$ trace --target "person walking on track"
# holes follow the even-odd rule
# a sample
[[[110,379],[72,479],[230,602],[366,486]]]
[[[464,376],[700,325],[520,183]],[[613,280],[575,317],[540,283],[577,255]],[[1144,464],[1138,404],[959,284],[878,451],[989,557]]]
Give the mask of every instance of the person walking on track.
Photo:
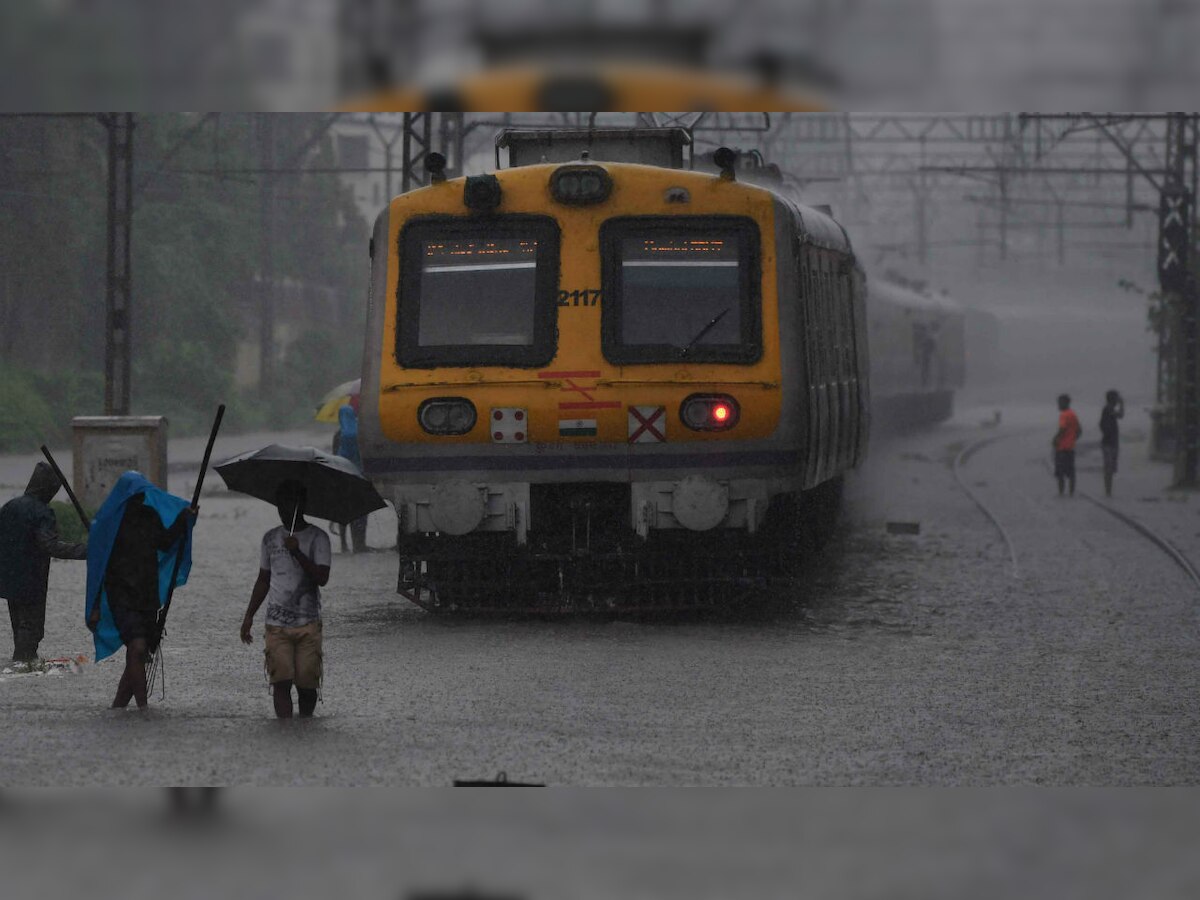
[[[299,481],[285,481],[277,489],[276,504],[282,525],[267,532],[263,537],[260,554],[260,568],[241,627],[241,640],[246,644],[252,643],[251,631],[254,617],[262,603],[267,600],[264,641],[267,673],[272,689],[275,713],[279,719],[293,718],[292,686],[296,686],[300,717],[312,717],[318,699],[322,673],[323,650],[320,588],[327,584],[330,572],[331,550],[327,533],[304,519],[307,492]]]
[[[1082,431],[1076,414],[1070,407],[1070,396],[1062,393],[1057,399],[1059,414],[1058,428],[1052,440],[1054,452],[1054,472],[1058,487],[1059,496],[1064,495],[1064,489],[1069,483],[1069,492],[1072,497],[1075,491],[1076,478],[1075,467],[1075,445]]]
[[[0,509],[0,594],[8,603],[14,643],[13,661],[22,668],[29,668],[37,663],[39,646],[44,634],[50,558],[81,560],[87,558],[87,543],[67,543],[60,539],[55,515],[49,504],[60,487],[60,480],[50,466],[38,461],[23,495],[11,500]]]
[[[1113,476],[1117,473],[1119,442],[1119,421],[1124,415],[1124,400],[1115,389],[1106,392],[1106,403],[1102,412],[1099,424],[1101,435],[1101,448],[1103,459],[1103,473],[1106,497],[1112,497]]]

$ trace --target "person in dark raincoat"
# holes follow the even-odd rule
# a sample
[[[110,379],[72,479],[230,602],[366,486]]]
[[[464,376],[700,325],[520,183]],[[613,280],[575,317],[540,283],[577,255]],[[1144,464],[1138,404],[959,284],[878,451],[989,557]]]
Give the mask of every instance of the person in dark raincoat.
[[[97,660],[115,650],[113,631],[126,648],[126,664],[111,707],[124,709],[133,698],[140,709],[147,706],[146,654],[154,652],[158,638],[158,617],[180,541],[187,539],[197,511],[185,502],[155,487],[137,472],[127,472],[120,478],[97,515],[93,528],[93,552],[89,554],[89,598],[86,623],[97,636]],[[180,575],[186,579],[186,571],[180,566]],[[103,619],[106,608],[110,618]]]
[[[60,540],[54,513],[48,505],[60,487],[59,479],[49,465],[38,461],[23,496],[13,499],[0,508],[0,596],[8,601],[14,644],[13,661],[27,666],[38,659],[38,647],[44,635],[49,566],[51,557],[62,559],[85,559],[87,554],[87,543],[70,543]]]

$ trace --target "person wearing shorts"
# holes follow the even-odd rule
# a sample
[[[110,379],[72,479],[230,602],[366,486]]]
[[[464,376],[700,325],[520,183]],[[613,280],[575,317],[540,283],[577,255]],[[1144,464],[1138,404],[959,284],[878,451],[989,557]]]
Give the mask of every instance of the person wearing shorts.
[[[276,503],[282,525],[267,532],[263,537],[260,553],[260,569],[241,628],[241,640],[246,644],[252,643],[251,631],[255,614],[265,601],[267,605],[264,638],[265,665],[272,690],[275,713],[281,719],[293,717],[292,686],[296,688],[300,717],[312,717],[317,702],[321,683],[323,655],[320,588],[327,584],[330,571],[331,549],[327,533],[304,520],[305,490],[300,482],[290,481],[282,484],[277,492]]]
[[[1074,496],[1076,479],[1075,470],[1075,447],[1082,430],[1076,415],[1070,408],[1070,396],[1063,394],[1056,398],[1059,410],[1059,427],[1052,440],[1054,451],[1054,472],[1058,487],[1059,496],[1063,495],[1065,487],[1069,484],[1070,495]]]

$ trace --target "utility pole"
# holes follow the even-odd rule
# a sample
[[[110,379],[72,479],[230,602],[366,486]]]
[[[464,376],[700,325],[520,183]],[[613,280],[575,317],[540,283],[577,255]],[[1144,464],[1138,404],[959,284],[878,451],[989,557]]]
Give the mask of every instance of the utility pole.
[[[428,175],[423,165],[429,153],[434,150],[434,115],[438,116],[438,142],[437,149],[447,160],[446,175],[453,178],[462,173],[465,135],[471,129],[464,124],[463,113],[405,112],[403,116],[402,171],[401,191],[405,192],[428,184]]]
[[[105,371],[105,414],[111,416],[128,416],[131,408],[132,304],[131,253],[133,144],[134,118],[133,113],[110,113],[99,117],[107,131],[108,147],[107,248]]]
[[[378,138],[382,146],[384,156],[385,176],[384,203],[390,203],[392,196],[393,148],[396,142],[406,134],[403,126],[393,132],[390,138],[385,136],[378,123],[375,115],[371,114],[368,118],[368,122]]]
[[[1160,193],[1158,272],[1165,309],[1169,311],[1172,352],[1173,384],[1172,397],[1175,415],[1175,483],[1177,487],[1197,488],[1197,464],[1200,457],[1200,394],[1200,359],[1197,285],[1193,270],[1195,233],[1193,220],[1197,174],[1197,117],[1174,112],[1168,116],[1164,175]]]
[[[273,388],[275,352],[274,335],[274,290],[276,277],[273,252],[275,243],[276,186],[275,120],[273,114],[259,114],[257,119],[261,169],[260,192],[260,255],[261,263],[259,283],[260,303],[259,389],[261,394],[267,395]]]
[[[433,112],[405,112],[403,116],[402,171],[402,193],[426,184],[426,174],[423,167],[424,160],[431,149],[432,121]]]

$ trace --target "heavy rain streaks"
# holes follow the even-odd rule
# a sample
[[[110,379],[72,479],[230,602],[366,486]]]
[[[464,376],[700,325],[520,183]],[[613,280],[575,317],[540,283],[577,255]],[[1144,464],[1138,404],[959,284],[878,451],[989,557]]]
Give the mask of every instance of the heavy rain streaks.
[[[1197,291],[1178,262],[1188,250],[1196,120],[1191,114],[570,114],[517,114],[496,125],[481,113],[329,115],[139,115],[114,160],[135,165],[130,217],[110,210],[96,161],[107,161],[113,119],[4,118],[0,133],[13,192],[0,227],[6,249],[0,324],[0,503],[21,495],[45,443],[92,517],[127,468],[184,499],[196,488],[211,416],[227,404],[215,465],[271,450],[273,464],[307,459],[302,474],[204,480],[186,584],[177,584],[148,711],[109,709],[121,662],[94,659],[86,612],[106,574],[67,559],[51,564],[40,656],[0,675],[6,725],[4,784],[444,785],[496,777],[554,785],[832,785],[1193,784],[1198,778],[1195,651],[1194,382],[1187,375]],[[563,165],[613,189],[557,197],[548,185]],[[78,515],[66,504],[52,509],[64,543],[84,538]],[[98,628],[114,647],[138,638],[119,614]],[[71,556],[36,527],[21,527],[36,552]],[[130,237],[132,278],[106,266],[117,247]],[[75,250],[69,266],[42,252],[48,233]],[[430,178],[411,148],[446,152]],[[25,616],[20,656],[39,623]]]

